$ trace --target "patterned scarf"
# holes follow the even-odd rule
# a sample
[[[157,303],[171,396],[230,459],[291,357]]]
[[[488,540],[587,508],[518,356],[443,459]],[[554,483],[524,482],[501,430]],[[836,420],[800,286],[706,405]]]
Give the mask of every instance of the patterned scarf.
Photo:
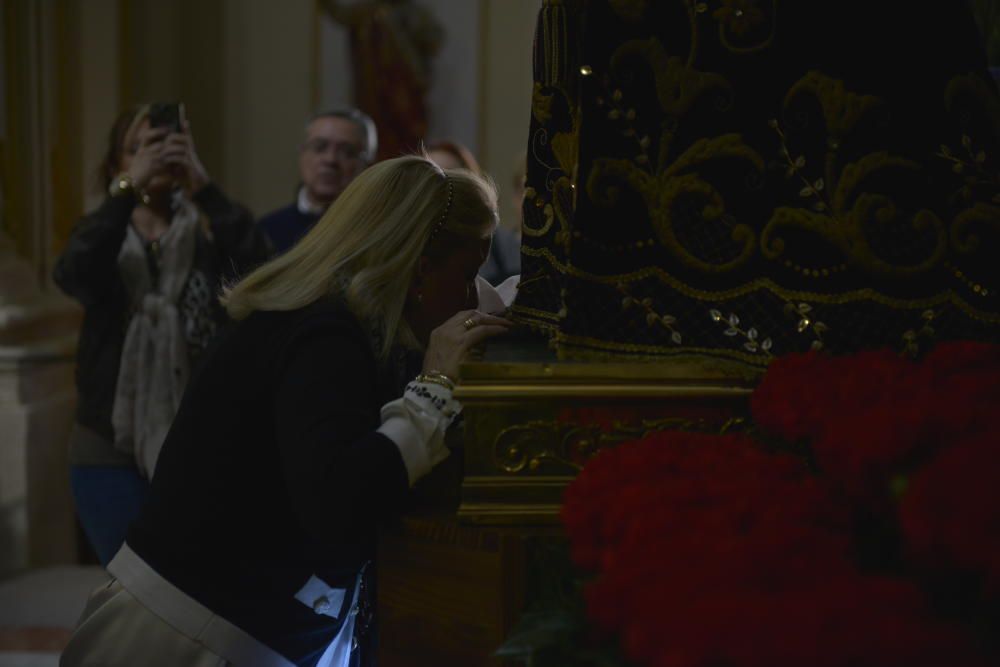
[[[197,211],[190,202],[182,202],[176,211],[169,228],[159,239],[160,268],[157,276],[152,275],[142,239],[130,224],[118,258],[119,269],[135,310],[125,336],[112,416],[116,447],[133,455],[141,473],[151,480],[159,452],[178,408],[189,373],[189,356],[177,303],[183,291],[193,264],[199,219]]]

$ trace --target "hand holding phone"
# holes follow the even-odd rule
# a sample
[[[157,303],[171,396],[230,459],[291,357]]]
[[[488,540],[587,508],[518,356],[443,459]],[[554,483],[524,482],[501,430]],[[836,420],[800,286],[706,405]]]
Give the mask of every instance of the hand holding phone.
[[[178,133],[183,131],[185,124],[185,112],[183,103],[170,103],[158,102],[150,105],[148,116],[151,128],[166,128],[169,132]]]

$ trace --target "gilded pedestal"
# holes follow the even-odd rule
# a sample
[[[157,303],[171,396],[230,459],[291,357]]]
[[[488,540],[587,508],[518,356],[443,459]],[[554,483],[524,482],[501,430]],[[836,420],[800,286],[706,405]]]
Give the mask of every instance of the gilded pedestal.
[[[562,492],[586,461],[601,449],[662,429],[680,429],[718,432],[741,427],[756,373],[743,367],[694,358],[658,363],[612,362],[583,364],[556,360],[539,341],[521,339],[492,344],[482,360],[465,365],[456,395],[463,402],[464,428],[451,460],[422,491],[427,499],[420,515],[406,518],[401,525],[383,532],[379,568],[380,665],[426,665],[428,657],[470,666],[500,664],[491,655],[538,593],[530,583],[545,577],[538,569],[545,546],[561,539],[558,516]]]

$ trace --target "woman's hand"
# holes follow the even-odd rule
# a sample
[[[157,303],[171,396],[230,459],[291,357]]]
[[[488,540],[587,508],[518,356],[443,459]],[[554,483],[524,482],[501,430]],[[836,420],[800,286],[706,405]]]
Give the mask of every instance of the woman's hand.
[[[170,134],[166,137],[163,148],[163,156],[164,164],[178,169],[185,188],[193,195],[206,186],[210,181],[207,171],[197,155],[188,122],[184,121],[183,132]]]
[[[475,310],[469,310],[460,312],[432,331],[424,358],[423,372],[437,371],[453,379],[457,378],[460,365],[472,347],[489,338],[506,332],[513,326],[512,322],[504,318],[486,314]]]
[[[140,191],[147,186],[154,176],[162,170],[164,165],[163,158],[163,142],[168,134],[168,130],[164,128],[148,128],[141,131],[139,135],[139,146],[131,160],[128,171],[128,175],[136,191]]]

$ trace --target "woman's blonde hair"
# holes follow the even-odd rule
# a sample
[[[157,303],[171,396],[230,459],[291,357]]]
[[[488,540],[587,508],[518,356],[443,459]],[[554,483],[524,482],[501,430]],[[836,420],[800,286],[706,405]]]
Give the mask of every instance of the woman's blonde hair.
[[[339,196],[310,232],[288,251],[252,272],[243,280],[224,289],[220,300],[231,318],[241,321],[254,311],[286,311],[301,308],[328,296],[341,297],[349,308],[375,335],[377,357],[384,362],[395,342],[416,346],[415,338],[402,316],[408,291],[421,255],[439,260],[470,240],[488,238],[498,222],[496,189],[491,181],[463,169],[443,170],[422,156],[406,156],[377,163],[363,171]]]

